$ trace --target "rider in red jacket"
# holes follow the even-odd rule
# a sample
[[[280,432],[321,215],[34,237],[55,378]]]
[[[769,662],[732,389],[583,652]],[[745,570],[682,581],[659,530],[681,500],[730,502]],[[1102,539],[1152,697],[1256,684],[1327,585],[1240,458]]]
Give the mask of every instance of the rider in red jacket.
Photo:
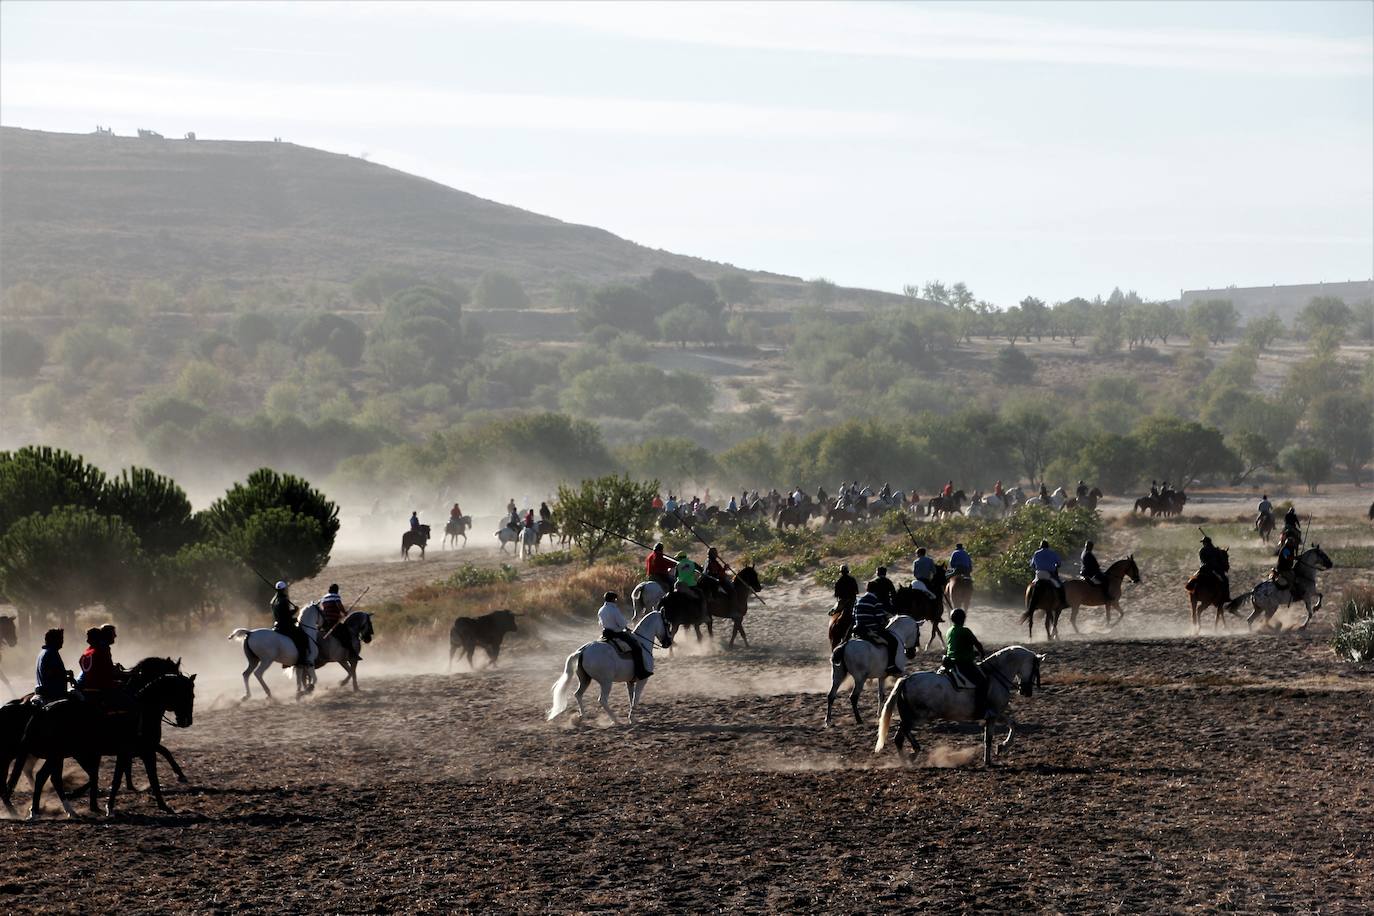
[[[656,544],[645,560],[645,567],[648,578],[658,583],[666,590],[671,591],[673,587],[676,567],[676,561],[664,555],[664,546],[661,542]]]

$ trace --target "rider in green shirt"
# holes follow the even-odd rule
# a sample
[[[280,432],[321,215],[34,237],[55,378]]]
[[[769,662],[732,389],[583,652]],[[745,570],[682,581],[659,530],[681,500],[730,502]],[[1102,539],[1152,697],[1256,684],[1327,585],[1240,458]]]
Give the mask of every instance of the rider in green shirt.
[[[977,663],[986,653],[976,636],[964,624],[966,613],[962,608],[956,608],[951,614],[951,625],[945,634],[946,650],[944,661],[945,666],[957,670],[975,685],[974,706],[982,714],[979,718],[991,718],[994,713],[987,705],[988,679]]]
[[[690,560],[685,552],[679,552],[676,557],[676,583],[686,588],[696,588],[699,581],[700,570],[694,562]]]

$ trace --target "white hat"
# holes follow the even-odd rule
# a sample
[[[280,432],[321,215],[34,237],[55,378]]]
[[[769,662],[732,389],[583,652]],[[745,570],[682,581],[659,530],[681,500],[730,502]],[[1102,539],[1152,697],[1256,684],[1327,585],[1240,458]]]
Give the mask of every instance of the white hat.
[[[276,583],[275,588],[277,590],[286,590],[288,586],[286,580],[280,580]]]

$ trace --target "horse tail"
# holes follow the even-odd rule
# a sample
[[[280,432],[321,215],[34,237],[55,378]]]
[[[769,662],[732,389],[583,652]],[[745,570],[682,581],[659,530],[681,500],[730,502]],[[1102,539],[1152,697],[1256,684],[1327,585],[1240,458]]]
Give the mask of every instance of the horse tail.
[[[902,693],[904,685],[903,680],[899,680],[889,693],[884,703],[879,719],[877,738],[874,750],[875,754],[881,753],[885,746],[888,738],[894,708],[897,703],[897,699]]]
[[[1225,610],[1236,614],[1245,603],[1253,598],[1253,592],[1247,592],[1226,603]]]
[[[230,640],[241,638],[246,639],[251,634],[251,630],[247,628],[236,628],[227,638]]]
[[[1025,599],[1026,609],[1020,619],[1021,624],[1032,620],[1035,608],[1036,588],[1036,584],[1034,582],[1027,590]]]
[[[831,660],[834,667],[841,668],[845,668],[844,655],[844,650],[846,645],[846,641],[842,639],[840,643],[832,650]]]
[[[558,716],[567,706],[565,693],[575,671],[581,664],[582,648],[570,655],[565,663],[563,674],[552,688],[552,704],[546,719],[551,720]]]

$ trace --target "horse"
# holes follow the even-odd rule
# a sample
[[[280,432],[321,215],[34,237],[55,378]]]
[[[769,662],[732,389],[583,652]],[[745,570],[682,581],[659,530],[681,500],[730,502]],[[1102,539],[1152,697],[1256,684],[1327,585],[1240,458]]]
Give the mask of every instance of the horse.
[[[76,817],[63,789],[61,777],[63,762],[69,758],[77,760],[90,775],[90,806],[95,811],[96,781],[100,757],[116,756],[116,765],[106,804],[106,815],[113,815],[120,783],[127,773],[135,755],[143,761],[151,792],[160,810],[172,813],[161,793],[157,772],[156,754],[161,742],[161,727],[166,713],[173,712],[176,727],[189,728],[193,720],[195,674],[188,676],[179,672],[160,675],[132,690],[131,708],[115,711],[91,701],[72,698],[51,703],[38,709],[29,721],[20,744],[20,754],[45,760],[35,775],[29,820],[37,819],[43,786],[50,780],[68,818]],[[16,760],[7,788],[13,785],[22,767],[22,760]]]
[[[1080,632],[1075,623],[1080,606],[1104,607],[1107,627],[1112,626],[1111,613],[1114,607],[1118,614],[1117,624],[1125,617],[1119,603],[1124,579],[1128,577],[1137,585],[1141,580],[1138,568],[1132,554],[1111,564],[1103,573],[1104,586],[1093,585],[1082,578],[1064,580],[1066,598],[1071,612],[1070,622],[1075,634]],[[1054,630],[1057,636],[1058,613],[1056,613]]]
[[[1261,538],[1263,543],[1268,544],[1275,527],[1275,520],[1272,512],[1259,514],[1255,521],[1253,526]]]
[[[888,648],[855,636],[847,640],[832,652],[832,684],[828,695],[825,723],[828,728],[832,723],[834,702],[844,678],[849,675],[853,685],[850,694],[850,703],[856,723],[862,724],[863,720],[859,710],[859,697],[867,679],[874,676],[877,680],[878,704],[881,710],[885,695],[884,685],[887,677]],[[908,664],[914,657],[920,641],[920,623],[907,615],[897,615],[885,627],[898,640],[899,646],[905,653]]]
[[[1076,496],[1068,498],[1064,503],[1063,509],[1086,508],[1091,511],[1096,509],[1099,502],[1103,497],[1102,491],[1098,487],[1093,487],[1088,492],[1081,500]]]
[[[1058,512],[1063,509],[1069,497],[1063,486],[1058,486],[1050,495],[1050,508]]]
[[[1249,592],[1232,601],[1227,609],[1236,610],[1248,599],[1253,605],[1254,609],[1246,619],[1247,625],[1251,625],[1262,613],[1267,626],[1280,605],[1302,601],[1307,616],[1298,629],[1305,629],[1321,606],[1323,599],[1322,593],[1316,590],[1318,572],[1332,569],[1334,564],[1318,543],[1302,553],[1296,560],[1292,574],[1293,580],[1288,589],[1281,589],[1270,579],[1258,584]]]
[[[430,537],[431,527],[423,524],[406,531],[403,535],[401,545],[401,556],[407,561],[409,557],[409,550],[413,547],[418,547],[421,551],[421,559],[424,559],[426,546]]]
[[[651,610],[657,609],[661,600],[667,593],[663,586],[657,581],[651,579],[638,583],[631,592],[632,611],[635,617],[641,616]]]
[[[536,524],[536,531],[539,542],[546,537],[550,538],[551,544],[559,534],[558,526],[552,520],[540,518]]]
[[[937,518],[943,515],[953,515],[960,514],[966,498],[965,490],[960,489],[952,492],[950,496],[933,496],[928,501],[928,513],[933,518]]]
[[[733,646],[736,636],[742,638],[746,649],[750,646],[743,625],[744,618],[747,613],[749,596],[752,593],[756,595],[762,590],[763,586],[754,567],[750,564],[739,570],[736,574],[731,588],[727,594],[711,594],[707,596],[707,608],[710,617],[732,620],[731,634],[728,646]],[[708,633],[710,625],[708,620]]]
[[[523,528],[519,529],[514,529],[507,525],[496,531],[494,536],[498,539],[501,552],[505,553],[506,545],[512,543],[516,545],[517,555],[521,547],[521,543],[523,536]]]
[[[580,684],[575,694],[580,715],[586,717],[583,695],[593,679],[598,682],[600,689],[600,706],[615,724],[621,724],[607,702],[612,683],[626,683],[629,696],[628,723],[634,724],[634,714],[646,682],[635,678],[636,669],[632,659],[621,654],[618,648],[602,641],[586,643],[571,654],[566,661],[562,675],[552,688],[552,704],[546,718],[551,721],[567,708],[566,690],[575,674]],[[656,644],[669,649],[672,645],[672,638],[662,613],[655,611],[644,616],[634,628],[633,637],[644,648],[646,667],[651,675],[653,670],[652,650]]]
[[[935,719],[954,721],[978,721],[985,711],[974,707],[974,690],[956,688],[950,676],[937,672],[919,672],[902,678],[895,686],[882,707],[874,753],[881,753],[887,741],[894,707],[900,717],[894,743],[900,756],[902,740],[908,741],[914,761],[919,747],[911,730],[916,724]],[[1034,687],[1040,686],[1041,665],[1046,656],[1020,646],[1009,646],[990,655],[981,664],[984,674],[989,678],[987,704],[995,715],[984,721],[984,761],[986,766],[993,766],[993,727],[999,725],[1007,726],[1006,736],[997,749],[998,755],[1012,743],[1015,724],[1008,712],[1013,686],[1018,687],[1022,696],[1032,697]]]
[[[1243,595],[1228,601],[1221,591],[1221,586],[1213,573],[1204,570],[1200,570],[1189,578],[1185,584],[1185,590],[1189,596],[1190,614],[1194,634],[1201,633],[1201,613],[1208,607],[1215,607],[1214,630],[1225,626],[1224,614],[1227,610],[1239,618],[1238,608],[1248,596]]]
[[[444,537],[440,547],[447,548],[450,544],[456,548],[458,538],[462,537],[465,547],[467,542],[466,530],[472,526],[472,518],[465,515],[455,517],[451,516],[446,524],[444,531]]]
[[[975,500],[970,503],[964,513],[968,518],[983,519],[1001,518],[1006,514],[1007,509],[1005,503],[997,497],[989,495],[980,500]]]
[[[521,529],[518,546],[519,556],[526,559],[538,553],[540,536],[536,526],[531,525]]]
[[[1043,581],[1037,578],[1028,585],[1025,594],[1025,609],[1019,621],[1028,624],[1028,638],[1033,638],[1034,622],[1034,611],[1039,610],[1044,611],[1044,622],[1047,640],[1057,639],[1057,627],[1059,614],[1067,604],[1061,605],[1059,599],[1060,592],[1053,587],[1053,583]]]
[[[844,642],[853,626],[854,601],[837,601],[829,613],[830,619],[827,630],[827,636],[830,648],[832,651],[840,646]]]
[[[937,637],[944,643],[944,637],[939,625],[943,622],[944,596],[947,580],[944,564],[938,562],[936,576],[932,584],[932,594],[928,595],[911,584],[897,587],[893,608],[895,613],[910,616],[919,621],[925,621],[931,623],[931,632],[925,648],[929,649]]]
[[[15,616],[0,616],[0,648],[6,646],[15,647],[18,641],[17,636],[16,620]],[[13,696],[14,690],[8,679],[0,668],[0,680]]]
[[[320,637],[318,645],[318,653],[315,665],[317,669],[326,663],[338,662],[347,674],[339,686],[346,686],[351,680],[354,692],[358,692],[357,669],[360,658],[355,653],[355,648],[360,644],[370,643],[374,635],[372,614],[355,610]]]
[[[812,515],[813,506],[809,504],[802,505],[786,506],[778,511],[776,521],[776,528],[780,531],[787,527],[800,528],[805,528]]]
[[[262,674],[276,661],[287,667],[294,667],[298,699],[303,694],[313,691],[316,680],[312,666],[300,664],[296,645],[291,637],[268,628],[237,628],[229,635],[228,639],[244,638],[244,652],[249,664],[242,675],[245,686],[245,699],[251,699],[249,680],[250,673],[255,675],[269,700],[272,696]],[[307,661],[313,664],[318,653],[317,636],[323,616],[317,604],[311,604],[300,610],[297,623],[307,636]]]
[[[706,626],[707,636],[714,638],[712,616],[708,607],[702,599],[694,597],[683,591],[674,590],[663,594],[648,609],[661,611],[668,626],[670,633],[675,639],[680,628],[689,626],[693,628],[698,642],[702,640],[701,627]],[[644,609],[639,604],[634,605],[636,615],[643,613]],[[657,587],[657,583],[650,582],[644,584]]]
[[[479,645],[486,651],[490,665],[494,666],[498,660],[501,644],[505,634],[516,632],[515,614],[509,610],[499,610],[473,618],[456,618],[451,628],[450,639],[449,672],[451,672],[455,655],[461,653],[465,655],[467,663],[471,668],[475,650]]]
[[[958,607],[967,610],[972,608],[973,584],[973,576],[962,573],[957,573],[948,577],[943,593],[946,607],[952,609]]]

